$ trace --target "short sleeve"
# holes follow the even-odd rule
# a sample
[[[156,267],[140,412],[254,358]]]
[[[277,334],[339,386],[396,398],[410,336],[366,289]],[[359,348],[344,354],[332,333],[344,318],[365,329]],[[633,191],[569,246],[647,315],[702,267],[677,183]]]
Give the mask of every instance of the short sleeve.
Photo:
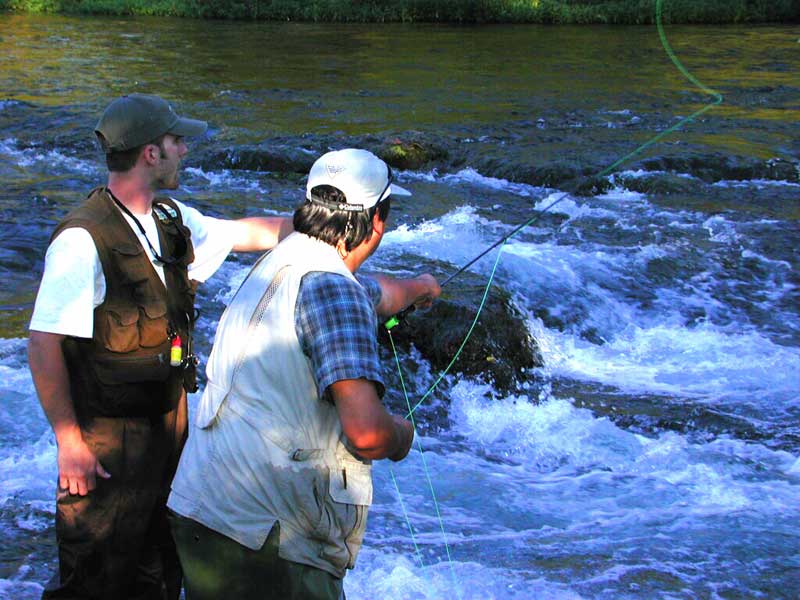
[[[310,360],[320,398],[324,398],[329,386],[337,381],[363,378],[375,383],[378,394],[381,398],[385,390],[379,362],[377,343],[377,317],[369,294],[361,284],[340,274],[317,272],[305,274],[301,282],[295,309],[295,327],[301,347]]]
[[[379,284],[376,279],[367,275],[360,275],[356,274],[355,276],[358,282],[367,293],[371,301],[373,308],[377,307],[381,301],[382,291]]]
[[[230,253],[239,234],[241,225],[235,221],[219,219],[204,215],[196,209],[174,200],[180,211],[184,224],[191,232],[191,237],[195,257],[188,270],[190,278],[201,282],[205,281],[213,275],[222,264]]]
[[[73,227],[62,231],[49,246],[46,253],[44,271],[35,303],[30,326],[31,330],[85,338],[91,338],[93,334],[94,308],[103,302],[105,294],[105,282],[99,257],[90,233],[83,228]]]

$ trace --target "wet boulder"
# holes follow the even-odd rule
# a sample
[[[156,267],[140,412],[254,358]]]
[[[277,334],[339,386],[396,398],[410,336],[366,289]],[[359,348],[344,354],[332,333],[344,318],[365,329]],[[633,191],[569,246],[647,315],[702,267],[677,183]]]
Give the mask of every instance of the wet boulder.
[[[266,172],[307,174],[318,155],[295,145],[283,144],[271,141],[258,144],[240,145],[233,148],[213,148],[203,152],[199,161],[200,165],[204,170],[229,169],[237,169]]]
[[[536,341],[530,333],[522,313],[515,305],[507,293],[496,287],[492,287],[476,324],[449,373],[481,378],[492,383],[497,391],[509,391],[526,377],[529,370],[544,365]],[[422,356],[431,363],[432,369],[440,371],[446,369],[461,347],[475,318],[484,290],[480,285],[466,286],[455,284],[447,287],[441,298],[428,310],[414,312],[398,326],[390,331],[396,347],[406,350],[413,344]],[[381,343],[391,348],[385,329],[381,326]]]
[[[717,153],[707,153],[676,156],[664,156],[651,158],[641,161],[640,165],[647,170],[669,171],[690,174],[706,182],[714,182],[724,180],[750,180],[754,179],[781,180],[796,182],[800,179],[800,165],[794,162],[776,158],[765,160],[752,157],[736,156]]]
[[[624,175],[616,176],[615,180],[627,189],[631,191],[649,194],[667,195],[674,194],[688,194],[697,192],[704,184],[699,180],[671,173],[663,173],[659,172],[640,176],[628,176]]]
[[[440,162],[447,158],[448,152],[443,146],[425,139],[418,135],[410,134],[402,138],[396,137],[388,140],[374,152],[378,156],[393,168],[405,170],[418,170],[427,164]]]
[[[588,176],[578,180],[573,186],[567,186],[574,195],[586,197],[604,193],[613,188],[613,185],[608,177]]]

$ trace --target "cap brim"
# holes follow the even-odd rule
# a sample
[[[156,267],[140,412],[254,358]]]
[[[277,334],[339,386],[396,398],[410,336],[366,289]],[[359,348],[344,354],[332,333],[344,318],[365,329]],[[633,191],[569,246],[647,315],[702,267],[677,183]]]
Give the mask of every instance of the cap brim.
[[[411,196],[412,194],[411,192],[400,186],[392,183],[387,191],[390,192],[384,196],[384,198],[390,195],[395,196]]]
[[[204,134],[208,127],[207,122],[198,120],[180,117],[173,126],[166,132],[176,136],[186,137],[197,136]]]

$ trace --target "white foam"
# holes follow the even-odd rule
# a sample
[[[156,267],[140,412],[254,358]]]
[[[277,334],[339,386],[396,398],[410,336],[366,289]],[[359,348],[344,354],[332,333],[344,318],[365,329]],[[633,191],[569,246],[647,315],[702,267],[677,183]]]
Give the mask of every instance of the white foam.
[[[479,247],[485,243],[486,238],[483,234],[483,230],[496,224],[478,216],[476,207],[466,205],[459,207],[437,219],[426,221],[414,227],[402,225],[384,235],[381,248],[401,245],[405,248],[410,248],[424,255],[457,262],[474,252],[474,248]]]
[[[541,195],[547,188],[532,185],[523,183],[517,183],[511,182],[505,179],[492,177],[483,175],[471,167],[467,167],[454,174],[448,174],[440,179],[445,183],[466,183],[495,190],[507,192],[518,196],[527,197]]]
[[[517,459],[527,472],[537,469],[539,486],[547,482],[555,497],[541,496],[534,500],[521,496],[518,500],[519,520],[524,523],[523,512],[542,509],[539,504],[559,503],[558,497],[581,482],[570,483],[563,477],[590,472],[604,480],[618,476],[631,477],[623,486],[612,485],[605,492],[609,498],[595,497],[595,506],[605,506],[608,517],[626,519],[630,494],[636,498],[633,503],[646,512],[650,504],[665,514],[676,511],[698,515],[732,513],[745,509],[776,515],[797,510],[794,486],[781,475],[797,467],[797,459],[788,452],[770,450],[760,444],[722,437],[708,443],[689,443],[685,437],[674,432],[667,432],[655,438],[648,438],[621,429],[604,417],[596,417],[587,409],[576,408],[571,401],[552,397],[546,390],[536,403],[525,397],[493,398],[482,385],[460,380],[452,389],[451,417],[456,431],[487,454]],[[491,468],[498,477],[515,477],[515,468],[496,465]],[[664,488],[660,497],[650,498],[648,489],[652,486]],[[573,505],[554,510],[564,511],[579,510],[580,497],[576,497]],[[474,464],[463,468],[471,472],[481,467]],[[581,522],[580,512],[568,517]]]
[[[615,213],[606,209],[594,207],[587,202],[579,204],[572,198],[568,196],[564,196],[564,192],[555,192],[542,199],[535,204],[534,210],[539,211],[549,210],[547,212],[567,215],[571,220],[589,217],[616,217]]]
[[[711,241],[724,244],[733,244],[738,243],[741,239],[741,235],[737,232],[736,225],[720,215],[715,215],[705,220],[702,224],[702,228],[707,230]]]
[[[532,403],[526,396],[487,400],[487,387],[462,380],[452,389],[451,418],[458,423],[459,431],[473,442],[498,452],[524,457],[525,463],[544,471],[555,470],[566,461],[573,467],[590,467],[600,465],[604,468],[623,468],[642,453],[642,439],[638,436],[622,431],[605,418],[596,419],[589,410],[575,408],[568,400],[547,398],[537,404]]]
[[[54,512],[55,489],[57,472],[56,461],[56,448],[53,434],[48,431],[33,443],[20,447],[10,447],[3,448],[3,456],[0,460],[0,470],[4,474],[0,484],[0,504],[13,499],[22,499],[28,502],[35,501],[42,501],[50,513]]]
[[[741,258],[750,258],[771,266],[774,267],[778,267],[791,270],[792,266],[789,262],[782,260],[773,260],[750,250],[744,249],[741,253]]]
[[[633,178],[634,179],[646,178],[659,175],[668,175],[693,180],[698,178],[688,173],[679,173],[660,170],[653,170],[636,169],[632,170],[628,170],[620,171],[609,176],[612,182],[616,181],[617,177]]]
[[[343,585],[348,599],[359,600],[371,600],[377,598],[386,598],[428,600],[528,600],[532,598],[546,598],[556,600],[578,600],[582,596],[570,590],[568,585],[533,577],[526,578],[523,573],[508,569],[487,567],[475,562],[440,562],[422,567],[409,557],[383,549],[371,549],[368,539],[359,559],[359,566],[347,575]]]
[[[753,403],[779,392],[793,393],[800,389],[800,350],[775,344],[758,332],[728,333],[707,322],[691,328],[678,324],[661,323],[647,327],[631,325],[614,335],[606,344],[596,345],[565,334],[549,331],[549,348],[558,349],[545,358],[545,362],[554,373],[607,384],[626,390],[676,394],[680,396],[709,396],[717,399],[724,394],[735,393],[748,396]]]
[[[403,171],[398,174],[398,180],[403,181],[423,181],[432,183],[437,181],[439,178],[438,170],[435,168],[428,172],[412,171]]]
[[[512,182],[506,179],[487,176],[483,175],[471,167],[467,167],[455,173],[440,175],[437,169],[426,172],[403,171],[400,175],[400,180],[419,180],[434,183],[443,183],[447,185],[458,185],[465,184],[508,193],[521,197],[541,196],[549,191],[549,188],[522,183]]]
[[[601,200],[611,200],[617,202],[623,202],[633,204],[649,204],[646,199],[646,195],[642,193],[629,190],[618,186],[612,188],[601,194],[599,194],[594,198]]]
[[[203,178],[208,186],[213,187],[223,187],[234,190],[266,193],[270,190],[261,187],[260,179],[256,173],[252,173],[249,177],[246,171],[233,171],[226,169],[218,171],[204,171],[203,169],[195,167],[186,167],[185,172],[191,176]]]
[[[712,185],[716,187],[731,188],[735,188],[756,187],[757,189],[761,189],[769,187],[800,187],[800,183],[781,180],[752,179],[750,180],[721,180],[713,183]]]
[[[44,589],[44,585],[28,581],[21,580],[25,575],[24,569],[20,569],[21,572],[17,575],[20,579],[13,578],[9,579],[0,579],[0,599],[15,600],[39,600]]]
[[[45,151],[35,148],[20,149],[17,142],[14,138],[8,138],[0,142],[0,154],[5,154],[11,157],[18,166],[25,168],[36,169],[50,174],[56,168],[87,175],[100,175],[99,165],[95,163],[64,154],[56,150],[49,150]]]

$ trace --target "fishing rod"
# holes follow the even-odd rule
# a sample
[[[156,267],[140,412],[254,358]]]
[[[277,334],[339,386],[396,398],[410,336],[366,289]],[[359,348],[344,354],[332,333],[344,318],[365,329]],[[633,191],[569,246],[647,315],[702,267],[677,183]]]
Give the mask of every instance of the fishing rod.
[[[440,288],[443,288],[453,280],[465,271],[472,265],[495,248],[504,243],[523,229],[535,223],[548,211],[567,197],[571,192],[567,191],[562,193],[559,197],[537,213],[533,218],[519,225],[509,233],[499,239],[476,256],[471,260],[449,276],[440,284]],[[386,329],[391,330],[405,320],[405,318],[416,310],[416,306],[412,304],[392,317],[390,317],[384,324]]]

